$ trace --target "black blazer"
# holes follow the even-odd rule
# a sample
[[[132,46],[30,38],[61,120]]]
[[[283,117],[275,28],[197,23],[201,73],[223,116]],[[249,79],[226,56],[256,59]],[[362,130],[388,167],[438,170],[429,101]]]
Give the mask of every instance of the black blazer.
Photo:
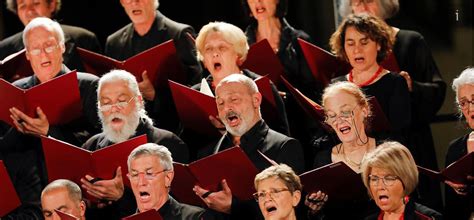
[[[76,51],[76,47],[80,47],[89,50],[99,53],[101,52],[101,48],[98,40],[95,34],[83,28],[73,26],[65,25],[61,25],[62,30],[63,29],[65,37],[65,42],[66,50],[63,55],[63,63],[67,66],[72,69],[76,69],[79,71],[85,71],[79,56]],[[23,41],[22,36],[23,32],[20,32],[5,39],[0,42],[0,59],[3,59],[9,55],[24,49]]]
[[[194,30],[191,26],[173,21],[162,14],[158,11],[156,11],[156,18],[151,28],[148,33],[140,37],[135,31],[132,23],[129,24],[107,37],[105,49],[105,54],[110,57],[120,60],[124,60],[145,50],[169,40],[173,38],[177,51],[178,55],[184,68],[183,70],[188,74],[188,85],[193,85],[200,81],[202,69],[200,64],[197,60],[195,46],[193,41],[189,35],[194,35]]]

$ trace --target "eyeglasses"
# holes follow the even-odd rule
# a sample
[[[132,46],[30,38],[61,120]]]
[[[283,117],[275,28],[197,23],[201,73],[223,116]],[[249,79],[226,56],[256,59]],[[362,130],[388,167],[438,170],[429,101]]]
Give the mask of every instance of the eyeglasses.
[[[326,113],[325,120],[326,123],[328,124],[332,124],[340,118],[344,120],[348,120],[349,119],[354,115],[353,110],[354,112],[355,107],[351,110],[343,110],[338,114],[331,115]]]
[[[28,53],[34,56],[36,56],[40,55],[43,50],[46,54],[50,54],[56,50],[59,46],[59,44],[55,44],[57,45],[50,46],[43,48],[39,48],[28,50]]]
[[[126,107],[135,97],[131,97],[130,100],[123,102],[118,102],[114,104],[110,104],[100,105],[99,108],[102,112],[106,112],[111,110],[114,106],[118,108],[120,110]]]
[[[395,182],[396,180],[401,179],[397,176],[389,175],[383,177],[379,177],[374,175],[369,175],[369,184],[372,186],[378,186],[380,178],[385,186],[392,186]]]
[[[367,4],[372,3],[375,1],[373,0],[351,0],[350,3],[351,6],[355,6],[357,7],[361,5],[362,4]]]
[[[465,110],[469,108],[470,106],[470,104],[474,104],[474,99],[472,100],[463,99],[459,101],[459,105],[461,109]]]
[[[135,0],[124,0],[122,1],[126,4],[129,4],[133,2],[133,1],[137,1]]]
[[[156,172],[136,172],[127,174],[127,175],[131,182],[135,182],[138,181],[140,173],[141,174],[143,174],[145,179],[150,181],[155,179],[159,174],[170,170],[164,169],[164,170]]]
[[[271,190],[267,192],[265,191],[261,192],[257,192],[253,194],[254,199],[258,202],[260,201],[261,203],[266,197],[268,193],[272,199],[280,198],[279,197],[280,193],[286,191],[290,191],[290,190],[286,188],[282,188],[280,189],[271,189]]]

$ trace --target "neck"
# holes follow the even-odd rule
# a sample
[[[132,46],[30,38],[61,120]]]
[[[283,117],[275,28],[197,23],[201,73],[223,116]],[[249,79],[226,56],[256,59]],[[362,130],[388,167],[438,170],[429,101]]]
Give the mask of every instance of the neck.
[[[383,219],[386,220],[399,220],[400,218],[404,213],[405,208],[405,204],[402,203],[402,205],[400,207],[393,211],[384,211],[384,215]]]
[[[354,81],[359,82],[365,81],[366,80],[373,76],[377,71],[379,68],[379,66],[376,62],[375,64],[364,70],[352,69],[352,73],[354,78]]]
[[[279,33],[281,28],[281,23],[279,19],[280,18],[273,17],[260,21],[258,21],[257,31],[258,35],[264,38],[267,38],[272,36],[272,34]]]
[[[144,22],[143,22],[137,24],[133,24],[134,30],[141,36],[145,35],[150,29],[153,24],[156,14],[156,10],[152,17]]]
[[[233,140],[232,141],[234,145],[240,145],[240,141],[241,137],[239,136],[233,136]]]

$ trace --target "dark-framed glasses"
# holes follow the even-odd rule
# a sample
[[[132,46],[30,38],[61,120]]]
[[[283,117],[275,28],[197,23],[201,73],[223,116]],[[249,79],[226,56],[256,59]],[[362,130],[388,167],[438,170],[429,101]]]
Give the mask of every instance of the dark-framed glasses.
[[[28,49],[28,53],[34,56],[36,56],[40,55],[43,50],[46,54],[50,54],[52,53],[57,49],[59,48],[59,44],[56,44],[54,45],[42,48]]]
[[[143,174],[145,179],[150,180],[154,180],[159,174],[170,170],[165,169],[160,171],[154,172],[149,171],[143,172],[132,172],[127,174],[127,175],[131,182],[135,182],[138,181],[140,174]]]
[[[460,100],[458,104],[459,104],[460,108],[464,110],[468,109],[471,104],[474,104],[474,99],[471,100],[463,99],[461,100]]]
[[[355,108],[351,109],[353,110],[343,110],[338,114],[334,113],[330,113],[326,112],[325,118],[325,122],[328,124],[332,124],[338,120],[340,118],[344,120],[347,120],[351,118],[354,114],[354,110]]]
[[[281,192],[290,191],[290,190],[286,188],[283,188],[279,189],[272,189],[269,191],[267,191],[257,192],[253,194],[254,199],[258,202],[263,202],[267,195],[271,195],[269,196],[273,199],[279,198]]]
[[[372,186],[378,186],[379,182],[379,180],[383,180],[382,181],[385,186],[390,186],[394,185],[395,182],[399,179],[401,179],[397,176],[391,175],[386,175],[388,176],[381,177],[374,175],[369,175],[369,184]]]
[[[106,112],[111,110],[114,106],[121,110],[122,109],[126,107],[135,97],[135,96],[126,101],[120,102],[119,102],[112,104],[110,104],[100,105],[99,108],[102,112]]]
[[[357,7],[361,5],[362,4],[367,4],[372,3],[375,1],[373,0],[351,0],[350,3],[351,6],[355,6]]]

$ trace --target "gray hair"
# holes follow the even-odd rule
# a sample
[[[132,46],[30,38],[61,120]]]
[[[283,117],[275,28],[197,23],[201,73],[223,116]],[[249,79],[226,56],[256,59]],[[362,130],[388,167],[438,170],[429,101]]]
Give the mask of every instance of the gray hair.
[[[242,84],[247,87],[250,93],[250,94],[254,94],[258,92],[259,92],[258,88],[256,84],[253,80],[243,74],[235,73],[226,77],[220,81],[216,87],[216,89],[223,85],[223,84],[232,83],[238,83]]]
[[[64,188],[66,189],[69,195],[69,196],[73,201],[78,202],[82,201],[82,193],[80,187],[75,183],[69,180],[65,179],[58,179],[48,184],[43,190],[41,194],[41,198],[42,197],[47,193],[54,190]]]
[[[102,114],[100,114],[100,92],[104,84],[120,81],[125,82],[130,90],[134,96],[142,96],[138,86],[138,83],[134,75],[129,72],[125,70],[114,69],[107,73],[102,76],[99,80],[97,91],[98,100],[97,104],[98,106],[99,116],[102,117]],[[152,119],[148,117],[147,113],[144,107],[144,102],[137,99],[135,99],[140,117],[144,119],[153,124]]]
[[[458,91],[460,88],[461,87],[465,85],[473,85],[474,87],[474,67],[469,67],[464,70],[461,73],[458,77],[454,79],[452,84],[452,88],[456,94],[456,101],[458,104]]]
[[[374,0],[376,4],[378,4],[380,10],[381,16],[381,18],[385,20],[394,16],[398,13],[399,9],[399,1],[397,0]],[[344,18],[348,16],[349,14],[353,13],[351,5],[351,0],[338,0],[340,1],[339,12],[340,16]]]
[[[132,151],[128,157],[127,163],[129,172],[131,171],[131,162],[139,157],[144,156],[155,156],[159,158],[160,163],[164,170],[168,170],[169,171],[173,170],[173,161],[171,153],[165,146],[156,144],[154,143],[148,143],[139,146]]]
[[[208,35],[216,32],[221,33],[223,37],[228,43],[232,44],[233,48],[240,57],[240,59],[242,62],[246,59],[249,47],[245,33],[238,27],[234,25],[224,22],[210,22],[202,27],[196,39],[197,56],[198,60],[203,61],[204,58],[203,55],[205,47],[205,41]]]
[[[19,0],[7,0],[6,2],[6,6],[8,10],[16,14],[17,14],[18,5],[17,2]],[[53,10],[53,14],[55,14],[60,10],[61,6],[61,0],[55,0],[56,2],[56,7],[54,11]],[[48,6],[54,1],[52,0],[46,0]]]
[[[25,48],[27,48],[27,41],[26,37],[28,33],[32,30],[36,28],[42,27],[48,30],[53,30],[55,34],[56,32],[56,38],[58,41],[60,45],[64,46],[65,39],[63,30],[62,29],[59,23],[49,18],[43,17],[37,17],[30,21],[26,26],[23,32],[22,37]]]

